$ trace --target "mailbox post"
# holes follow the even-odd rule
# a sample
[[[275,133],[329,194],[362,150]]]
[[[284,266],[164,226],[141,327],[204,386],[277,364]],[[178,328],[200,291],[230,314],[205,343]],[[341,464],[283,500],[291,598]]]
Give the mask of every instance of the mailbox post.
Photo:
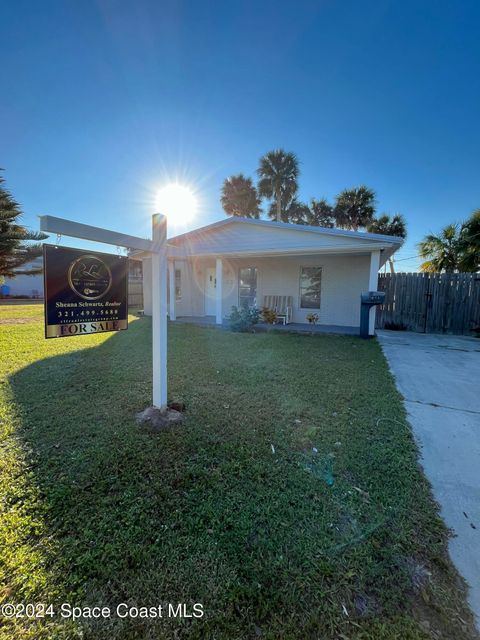
[[[378,305],[383,303],[385,299],[385,293],[377,291],[371,291],[361,294],[361,307],[360,330],[360,338],[367,339],[372,336],[369,335],[369,324],[370,310],[373,306]]]

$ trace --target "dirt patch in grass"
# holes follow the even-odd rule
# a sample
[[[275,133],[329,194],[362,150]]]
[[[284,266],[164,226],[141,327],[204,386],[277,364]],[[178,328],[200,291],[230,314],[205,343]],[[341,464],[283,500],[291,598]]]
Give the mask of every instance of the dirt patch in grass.
[[[32,322],[40,323],[43,319],[43,304],[9,303],[2,303],[0,300],[0,325],[20,324],[24,324]]]
[[[11,318],[0,318],[0,325],[9,325],[26,324],[39,321],[35,318],[13,317],[9,317]]]

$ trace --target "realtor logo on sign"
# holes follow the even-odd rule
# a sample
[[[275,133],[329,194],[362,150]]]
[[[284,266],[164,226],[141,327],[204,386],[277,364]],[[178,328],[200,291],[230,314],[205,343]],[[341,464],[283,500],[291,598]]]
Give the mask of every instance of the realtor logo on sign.
[[[93,255],[82,255],[70,264],[68,275],[68,281],[70,286],[74,292],[84,299],[93,301],[102,298],[109,290],[112,284],[112,274],[107,264],[97,256]]]
[[[124,330],[128,328],[128,292],[127,287],[128,261],[127,257],[101,253],[90,253],[76,249],[48,245],[44,245],[45,316],[45,338],[63,337],[103,332]]]

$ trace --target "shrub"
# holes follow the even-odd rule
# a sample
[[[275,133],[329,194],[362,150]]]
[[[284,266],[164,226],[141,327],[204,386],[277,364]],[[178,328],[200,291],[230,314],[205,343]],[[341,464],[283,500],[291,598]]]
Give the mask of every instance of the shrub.
[[[256,307],[248,308],[241,307],[240,309],[235,306],[232,306],[231,314],[228,318],[230,325],[231,331],[246,332],[251,331],[254,325],[258,323],[260,314],[260,312]]]
[[[391,321],[393,322],[385,322],[384,327],[384,329],[394,331],[407,331],[408,329],[407,325],[403,323],[399,322],[395,322]]]
[[[261,313],[262,318],[266,323],[274,325],[277,320],[277,315],[276,311],[267,307],[263,307]]]

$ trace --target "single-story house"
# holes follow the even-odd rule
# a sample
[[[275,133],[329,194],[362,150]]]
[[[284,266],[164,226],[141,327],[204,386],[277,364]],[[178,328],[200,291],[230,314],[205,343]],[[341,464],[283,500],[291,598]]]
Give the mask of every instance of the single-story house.
[[[253,306],[262,307],[269,302],[280,299],[290,307],[288,320],[295,323],[307,323],[307,316],[312,313],[318,314],[318,324],[345,327],[358,327],[360,323],[360,296],[362,292],[376,290],[379,270],[402,244],[402,238],[376,234],[235,217],[231,217],[169,239],[167,249],[169,272],[168,312],[171,320],[183,317],[209,317],[220,325],[230,313],[232,306]],[[151,258],[144,254],[135,257],[143,259],[144,297],[144,310],[146,315],[151,315]],[[370,314],[370,334],[374,334],[375,306]]]
[[[18,275],[12,278],[6,278],[3,287],[3,291],[8,292],[8,296],[14,297],[37,298],[43,298],[43,274],[39,273],[34,275],[25,275],[21,272],[33,269],[43,269],[43,258],[40,256],[18,269]]]

